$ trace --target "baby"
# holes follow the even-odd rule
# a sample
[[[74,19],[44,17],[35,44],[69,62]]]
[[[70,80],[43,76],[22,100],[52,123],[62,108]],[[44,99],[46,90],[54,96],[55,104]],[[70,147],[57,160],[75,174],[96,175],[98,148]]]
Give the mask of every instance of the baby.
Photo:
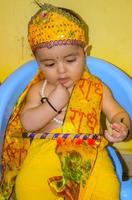
[[[42,199],[51,200],[98,200],[119,200],[119,183],[114,171],[113,166],[105,148],[108,142],[119,142],[124,140],[127,136],[130,125],[129,117],[125,110],[115,101],[109,88],[100,80],[89,73],[85,64],[85,60],[87,55],[88,41],[88,33],[86,24],[78,15],[68,9],[60,8],[48,4],[40,5],[40,10],[34,15],[29,23],[28,32],[28,40],[39,67],[39,71],[35,78],[37,77],[35,84],[31,84],[26,96],[26,100],[22,107],[19,118],[23,128],[27,133],[27,139],[22,139],[29,142],[27,152],[17,174],[15,185],[15,195],[17,200],[44,200]],[[101,111],[105,114],[110,123],[111,129],[111,135],[107,129],[103,134],[100,127],[100,121]],[[34,135],[34,139],[30,140],[30,135]]]

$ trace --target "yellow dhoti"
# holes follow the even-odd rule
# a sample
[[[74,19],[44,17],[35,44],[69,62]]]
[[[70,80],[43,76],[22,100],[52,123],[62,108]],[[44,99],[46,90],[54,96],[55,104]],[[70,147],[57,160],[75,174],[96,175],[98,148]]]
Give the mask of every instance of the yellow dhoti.
[[[50,142],[36,139],[33,142],[29,150],[28,156],[26,158],[19,174],[16,180],[16,195],[18,200],[56,200],[63,199],[53,194],[48,184],[48,178],[55,176],[61,176],[62,172],[60,162],[58,157],[55,153],[56,142],[54,141]],[[105,149],[98,153],[98,156],[93,170],[88,180],[87,187],[85,193],[80,191],[79,200],[119,200],[119,184],[116,176],[110,159]]]

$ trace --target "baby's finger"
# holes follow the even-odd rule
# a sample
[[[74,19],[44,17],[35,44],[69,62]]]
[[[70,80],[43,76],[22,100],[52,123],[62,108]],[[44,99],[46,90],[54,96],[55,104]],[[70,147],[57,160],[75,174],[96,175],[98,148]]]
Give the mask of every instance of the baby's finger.
[[[122,124],[120,123],[113,123],[112,125],[111,123],[111,128],[117,130],[118,131],[122,128]]]
[[[107,130],[106,129],[104,133],[106,139],[110,142],[114,142],[114,139],[112,134],[111,136]]]
[[[117,138],[121,136],[121,132],[118,130],[112,129],[112,133],[113,137],[117,137]]]

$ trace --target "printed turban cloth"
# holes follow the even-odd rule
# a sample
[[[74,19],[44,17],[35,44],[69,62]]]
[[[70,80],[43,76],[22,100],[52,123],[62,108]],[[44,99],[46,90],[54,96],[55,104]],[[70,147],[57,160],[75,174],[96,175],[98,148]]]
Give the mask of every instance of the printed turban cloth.
[[[41,6],[41,8],[31,19],[28,26],[28,40],[32,50],[34,52],[39,48],[43,48],[45,47],[50,48],[54,46],[63,45],[69,45],[67,44],[78,45],[83,47],[88,43],[87,34],[87,29],[88,29],[86,24],[82,19],[81,17],[80,19],[74,14],[70,13],[68,9],[59,8],[49,4],[45,4]]]

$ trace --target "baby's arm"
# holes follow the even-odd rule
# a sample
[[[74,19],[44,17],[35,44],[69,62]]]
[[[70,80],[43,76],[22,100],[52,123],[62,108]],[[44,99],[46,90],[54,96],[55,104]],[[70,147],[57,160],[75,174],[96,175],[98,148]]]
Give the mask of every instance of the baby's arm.
[[[54,109],[46,102],[42,104],[40,100],[41,100],[40,93],[39,95],[40,89],[40,83],[33,86],[32,87],[29,92],[27,96],[26,103],[20,117],[21,118],[21,122],[24,128],[28,131],[37,131],[41,129],[47,125],[58,113],[54,111]],[[65,106],[69,99],[69,93],[66,88],[61,85],[60,84],[55,87],[48,84],[47,83],[48,93],[48,98],[49,102],[53,105],[56,110],[59,111]]]
[[[103,97],[102,110],[106,116],[109,122],[110,122],[111,130],[112,130],[111,133],[106,130],[105,131],[105,136],[108,141],[113,142],[118,142],[122,141],[127,137],[130,126],[130,120],[128,115],[126,111],[117,103],[113,97],[111,92],[109,88],[108,87],[104,85],[103,88]]]

